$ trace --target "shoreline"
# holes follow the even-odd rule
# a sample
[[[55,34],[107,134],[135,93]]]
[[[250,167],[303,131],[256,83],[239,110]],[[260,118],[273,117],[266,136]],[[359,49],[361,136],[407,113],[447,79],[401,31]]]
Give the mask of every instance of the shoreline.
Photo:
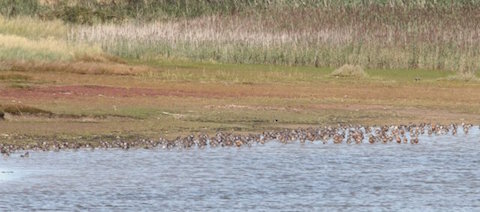
[[[467,135],[471,129],[476,130],[480,130],[480,125],[466,124],[453,124],[445,125],[425,123],[420,124],[400,125],[366,126],[356,125],[344,125],[290,129],[286,129],[266,131],[259,133],[245,133],[219,132],[212,134],[203,133],[191,134],[184,136],[179,136],[173,139],[167,139],[163,137],[150,138],[140,135],[121,136],[117,135],[86,137],[54,138],[46,136],[41,137],[15,136],[6,136],[3,134],[0,140],[0,153],[5,156],[9,156],[12,153],[26,151],[26,155],[20,155],[23,157],[28,157],[28,151],[53,151],[87,149],[122,149],[126,150],[131,149],[153,149],[157,148],[166,149],[181,149],[227,147],[248,147],[257,144],[264,144],[268,142],[274,142],[287,143],[298,142],[302,143],[309,142],[319,142],[325,144],[364,144],[387,143],[410,144],[418,144],[422,140],[418,138],[424,135],[433,136],[458,136]],[[21,143],[16,139],[23,139]]]
[[[160,146],[159,138],[170,140],[191,135],[208,134],[209,138],[219,132],[240,135],[258,135],[264,132],[314,128],[321,126],[355,125],[370,126],[397,125],[415,123],[432,123],[446,125],[453,123],[480,123],[480,83],[446,80],[451,72],[420,70],[365,70],[367,77],[331,77],[333,69],[253,65],[214,64],[181,62],[170,66],[154,63],[150,64],[151,72],[131,75],[80,73],[40,70],[13,70],[0,73],[0,91],[0,111],[4,112],[4,119],[0,121],[0,145],[12,145],[11,150],[28,149],[26,144],[52,150],[55,141],[81,145],[100,146],[100,141],[108,141],[105,145],[123,147],[117,141],[117,136],[129,145],[142,147],[142,139],[153,141]],[[49,143],[44,148],[40,143],[44,141]],[[10,79],[22,80],[17,82]]]

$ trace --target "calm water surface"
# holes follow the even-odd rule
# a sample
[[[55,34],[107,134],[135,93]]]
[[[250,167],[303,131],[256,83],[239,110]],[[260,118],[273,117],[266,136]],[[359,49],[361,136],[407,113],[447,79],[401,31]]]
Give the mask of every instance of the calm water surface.
[[[0,211],[43,210],[99,210],[130,211],[138,209],[149,210],[175,211],[194,210],[200,211],[209,210],[234,211],[257,210],[311,211],[326,210],[390,211],[396,210],[459,211],[480,211],[480,134],[477,127],[467,135],[432,137],[421,137],[420,144],[363,144],[359,145],[310,143],[281,144],[273,142],[248,148],[222,148],[198,150],[111,150],[48,152],[31,152],[30,158],[20,158],[18,154],[0,160]]]

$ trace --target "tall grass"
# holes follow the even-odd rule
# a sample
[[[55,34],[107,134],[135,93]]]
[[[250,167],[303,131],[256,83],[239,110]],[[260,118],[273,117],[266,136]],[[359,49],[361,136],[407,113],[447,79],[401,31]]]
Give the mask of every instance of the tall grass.
[[[0,59],[12,58],[71,59],[73,55],[104,51],[120,57],[145,59],[168,58],[184,58],[196,60],[211,60],[230,63],[301,65],[324,67],[339,67],[345,64],[361,65],[366,68],[452,70],[462,72],[474,72],[480,69],[480,0],[337,0],[233,0],[229,1],[213,0],[141,0],[5,0],[0,2],[0,12],[5,18],[0,18]],[[30,19],[17,17],[22,15],[34,16]],[[71,24],[60,23],[59,19]]]
[[[67,61],[82,57],[88,56],[92,57],[103,54],[103,50],[98,45],[92,44],[86,44],[79,42],[67,42],[67,34],[69,27],[60,21],[42,21],[28,17],[6,18],[0,16],[0,62],[6,61],[19,60],[52,61]]]
[[[0,16],[0,34],[4,34],[15,35],[25,37],[32,39],[49,38],[65,39],[68,31],[68,27],[63,22],[59,20],[45,21],[41,21],[37,19],[23,16],[14,18],[7,18]]]
[[[132,22],[121,24],[105,24],[90,26],[78,26],[69,31],[68,40],[72,42],[83,42],[101,45],[105,51],[123,57],[153,59],[160,57],[165,58],[187,58],[199,60],[212,60],[230,63],[250,63],[317,66],[326,67],[337,67],[347,64],[355,64],[370,68],[405,69],[412,68],[449,70],[462,71],[475,71],[480,69],[480,7],[446,7],[422,8],[375,6],[351,8],[342,7],[310,8],[285,8],[261,11],[255,10],[247,11],[241,14],[227,15],[212,15],[195,18],[180,18],[149,23]]]

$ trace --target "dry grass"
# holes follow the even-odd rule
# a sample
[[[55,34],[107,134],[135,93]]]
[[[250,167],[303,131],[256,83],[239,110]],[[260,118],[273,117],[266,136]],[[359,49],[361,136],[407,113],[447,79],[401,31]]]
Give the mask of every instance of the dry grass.
[[[211,60],[229,63],[249,63],[295,65],[306,65],[320,67],[337,67],[347,64],[358,64],[366,68],[399,69],[420,69],[460,71],[480,70],[480,55],[477,50],[480,46],[480,24],[478,11],[455,7],[450,10],[439,8],[426,8],[402,9],[386,7],[373,7],[371,8],[335,9],[313,8],[274,10],[227,16],[217,15],[206,16],[190,19],[175,19],[168,21],[149,23],[127,23],[120,25],[108,24],[77,27],[70,31],[68,39],[73,42],[83,42],[101,45],[105,51],[122,57],[139,58],[187,58],[199,60]],[[468,19],[472,16],[476,21]]]
[[[480,37],[480,14],[476,7],[406,7],[394,3],[395,7],[375,5],[354,7],[333,7],[327,6],[303,7],[269,7],[264,10],[250,10],[227,15],[212,14],[193,18],[171,18],[166,20],[153,22],[126,22],[122,24],[104,24],[89,26],[67,25],[57,21],[42,21],[31,18],[0,19],[0,60],[34,60],[65,61],[87,56],[93,58],[106,53],[129,59],[188,59],[228,63],[271,64],[325,67],[339,67],[345,64],[358,64],[365,68],[445,70],[463,72],[480,70]]]
[[[88,56],[93,58],[105,55],[102,50],[98,45],[86,44],[78,42],[73,43],[66,41],[68,28],[70,27],[58,20],[48,21],[41,21],[37,19],[26,17],[20,17],[8,19],[0,16],[0,60],[18,60],[41,61],[70,61],[74,59]]]
[[[83,55],[101,55],[103,51],[98,46],[92,45],[86,45],[78,43],[71,44],[64,40],[59,40],[52,38],[43,38],[34,40],[15,35],[4,35],[0,34],[0,60],[16,60],[14,59],[26,60],[61,61],[70,60]]]
[[[29,17],[22,17],[10,18],[8,19],[0,15],[0,34],[9,35],[15,35],[25,37],[31,39],[45,39],[49,38],[58,39],[65,39],[68,30],[68,26],[63,23],[62,21],[58,20],[45,21],[41,21],[37,19]]]
[[[51,21],[41,21],[37,19],[26,17],[20,17],[8,19],[0,16],[0,71],[8,71],[13,69],[27,71],[62,71],[86,74],[88,73],[97,74],[117,74],[121,75],[142,73],[153,70],[144,66],[129,66],[120,58],[103,53],[103,50],[97,45],[88,44],[77,42],[73,43],[66,40],[67,33],[69,26],[57,20]]]
[[[353,65],[347,64],[335,70],[331,73],[331,76],[340,77],[347,77],[360,78],[367,77],[367,75],[366,73],[361,66],[357,65]]]

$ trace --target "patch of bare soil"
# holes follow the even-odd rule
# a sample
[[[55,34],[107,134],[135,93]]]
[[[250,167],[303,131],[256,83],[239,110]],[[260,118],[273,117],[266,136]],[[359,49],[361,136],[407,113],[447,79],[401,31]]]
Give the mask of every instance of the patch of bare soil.
[[[278,106],[261,106],[239,105],[235,104],[223,105],[208,105],[204,108],[213,109],[241,109],[245,110],[264,111],[269,111],[273,110],[280,111],[290,111],[297,112],[311,110],[336,110],[334,109],[343,110],[355,111],[364,110],[386,110],[392,108],[391,106],[376,105],[356,104],[343,104],[332,103],[328,104],[316,104],[305,106],[294,106],[296,107],[290,106],[286,107]]]
[[[64,98],[89,97],[97,96],[116,97],[146,97],[165,96],[188,97],[219,98],[226,97],[267,96],[282,96],[282,95],[274,92],[264,91],[259,91],[255,92],[255,88],[241,87],[243,88],[229,88],[229,90],[220,89],[213,87],[178,86],[166,87],[153,89],[147,88],[131,88],[115,87],[92,85],[73,85],[71,86],[59,86],[37,87],[31,87],[27,89],[21,89],[9,88],[3,89],[0,93],[0,97],[17,98],[42,99],[55,98]]]
[[[45,98],[71,98],[78,97],[101,96],[128,97],[141,96],[155,96],[161,94],[152,89],[134,88],[122,88],[118,87],[96,86],[50,86],[48,87],[37,87],[26,89],[4,89],[0,94],[1,97],[24,98],[42,99]]]
[[[377,85],[355,85],[325,84],[298,86],[274,85],[233,85],[209,84],[183,83],[160,83],[152,85],[153,87],[148,88],[132,87],[134,88],[116,87],[97,85],[78,85],[58,86],[32,87],[20,89],[16,88],[0,88],[0,97],[19,99],[63,99],[100,96],[113,97],[151,97],[162,96],[185,97],[212,98],[270,97],[281,98],[313,98],[317,99],[334,98],[338,99],[348,97],[348,99],[369,100],[376,99],[390,101],[436,101],[440,99],[443,103],[455,102],[477,104],[480,102],[480,94],[477,87],[445,88],[429,86],[396,86],[392,87]]]

